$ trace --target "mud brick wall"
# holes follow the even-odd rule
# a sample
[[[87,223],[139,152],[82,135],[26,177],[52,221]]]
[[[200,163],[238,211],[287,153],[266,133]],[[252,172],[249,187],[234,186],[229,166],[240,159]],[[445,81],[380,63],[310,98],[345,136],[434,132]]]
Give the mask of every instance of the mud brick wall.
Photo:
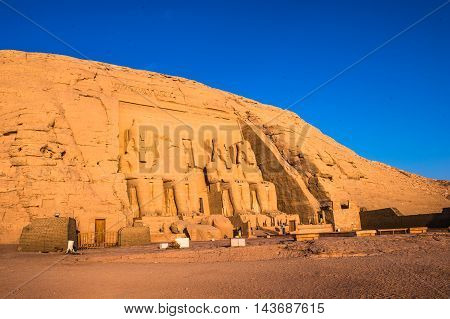
[[[59,218],[56,217],[52,218],[41,218],[35,219],[28,225],[23,228],[19,243],[19,250],[29,252],[42,252],[61,251],[66,249],[67,247],[68,240],[72,240],[76,241],[76,221],[71,218]]]
[[[369,229],[378,229],[401,228],[419,227],[440,228],[446,228],[450,226],[450,212],[444,211],[441,213],[427,214],[403,216],[394,208],[387,208],[378,210],[360,212],[361,228],[366,230]]]
[[[134,246],[145,245],[150,243],[150,231],[149,227],[124,227],[119,232],[119,246]]]

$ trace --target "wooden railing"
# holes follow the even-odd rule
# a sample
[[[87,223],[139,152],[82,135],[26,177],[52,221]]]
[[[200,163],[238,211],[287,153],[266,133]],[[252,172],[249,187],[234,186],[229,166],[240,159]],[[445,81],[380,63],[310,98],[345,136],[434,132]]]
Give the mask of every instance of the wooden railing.
[[[109,247],[118,246],[118,232],[103,232],[99,233],[78,233],[78,249],[98,248],[103,247]]]

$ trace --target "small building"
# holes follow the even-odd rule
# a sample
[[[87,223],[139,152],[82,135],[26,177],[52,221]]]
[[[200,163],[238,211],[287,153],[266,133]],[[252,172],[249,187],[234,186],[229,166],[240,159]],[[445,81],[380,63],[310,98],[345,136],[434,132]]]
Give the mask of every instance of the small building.
[[[23,228],[19,241],[19,246],[17,250],[27,252],[47,252],[62,251],[66,249],[69,240],[73,240],[76,245],[77,241],[76,223],[75,219],[67,217],[51,217],[49,218],[37,218],[31,221],[31,223]]]

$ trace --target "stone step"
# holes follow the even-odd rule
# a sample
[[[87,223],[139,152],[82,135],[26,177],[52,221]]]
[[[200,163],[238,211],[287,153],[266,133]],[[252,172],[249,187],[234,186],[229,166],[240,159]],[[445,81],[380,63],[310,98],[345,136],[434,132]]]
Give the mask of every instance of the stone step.
[[[414,228],[409,228],[409,233],[412,234],[417,234],[426,233],[428,229],[427,227],[412,227]]]
[[[295,232],[291,232],[291,234],[295,235],[296,234],[306,234],[313,233],[311,234],[318,233],[333,233],[334,229],[332,224],[320,224],[316,225],[299,225],[297,226],[297,230]]]
[[[376,230],[361,230],[359,231],[355,231],[355,236],[358,237],[367,237],[376,236]]]
[[[319,233],[310,233],[306,234],[295,234],[294,237],[296,241],[304,241],[315,240],[319,239]]]

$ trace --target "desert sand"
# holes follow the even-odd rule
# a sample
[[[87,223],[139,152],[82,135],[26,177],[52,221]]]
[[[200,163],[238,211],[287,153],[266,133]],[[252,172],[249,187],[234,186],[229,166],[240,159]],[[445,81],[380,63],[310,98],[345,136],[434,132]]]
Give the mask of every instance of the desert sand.
[[[449,280],[450,276],[449,251],[450,234],[443,232],[433,232],[420,235],[401,235],[358,238],[322,238],[318,241],[296,242],[289,238],[251,239],[246,247],[234,248],[227,247],[228,241],[203,242],[191,243],[192,247],[186,250],[159,250],[156,244],[138,247],[84,250],[81,255],[65,255],[57,253],[20,253],[15,250],[15,245],[1,245],[0,250],[0,296],[10,298],[450,298]]]

